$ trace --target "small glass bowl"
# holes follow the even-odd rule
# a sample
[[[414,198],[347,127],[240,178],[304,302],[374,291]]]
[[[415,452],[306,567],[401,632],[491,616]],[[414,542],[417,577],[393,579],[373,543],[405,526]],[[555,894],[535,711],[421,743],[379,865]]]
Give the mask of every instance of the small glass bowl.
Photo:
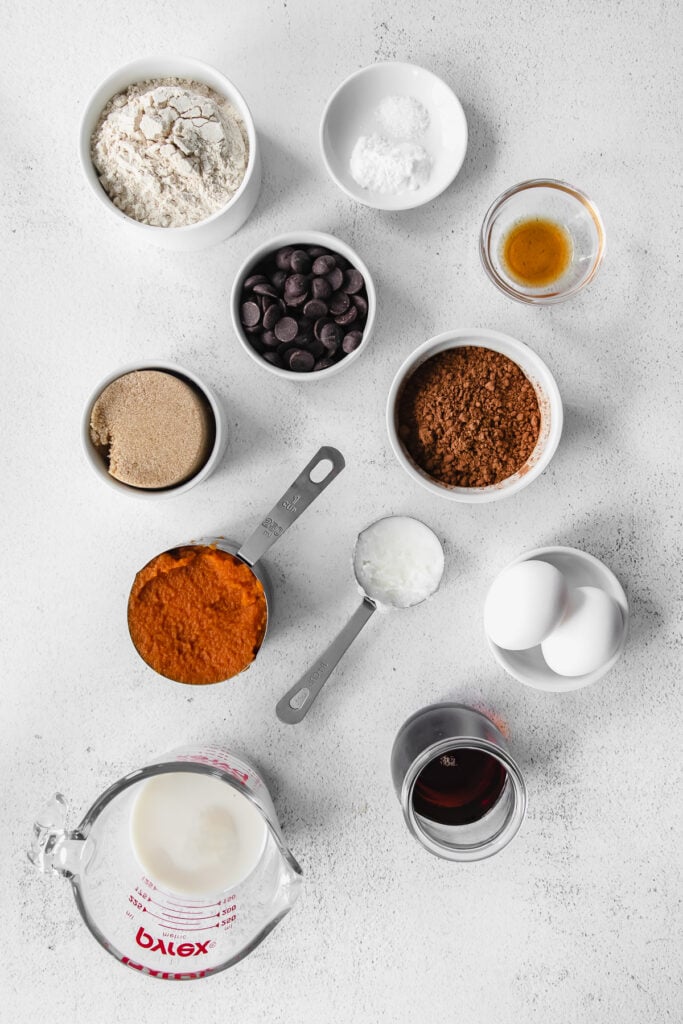
[[[562,301],[579,292],[594,278],[603,258],[605,247],[605,232],[601,217],[595,205],[584,193],[565,182],[551,179],[535,179],[520,183],[500,195],[490,207],[483,221],[480,237],[480,257],[486,273],[499,290],[514,300],[529,304],[550,304]],[[502,257],[503,244],[508,233],[517,223],[534,218],[543,218],[560,224],[569,234],[572,245],[571,262],[559,279],[542,286],[530,286],[519,283],[506,269]]]

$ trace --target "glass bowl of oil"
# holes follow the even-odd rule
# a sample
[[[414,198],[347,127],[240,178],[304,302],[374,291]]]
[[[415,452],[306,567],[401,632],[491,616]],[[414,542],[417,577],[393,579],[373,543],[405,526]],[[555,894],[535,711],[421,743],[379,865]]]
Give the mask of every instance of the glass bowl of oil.
[[[483,266],[493,283],[505,294],[518,301],[530,304],[549,304],[562,301],[576,294],[594,278],[603,258],[605,247],[605,231],[598,209],[585,193],[563,181],[551,179],[534,179],[515,185],[496,199],[485,216],[480,235],[480,254]]]

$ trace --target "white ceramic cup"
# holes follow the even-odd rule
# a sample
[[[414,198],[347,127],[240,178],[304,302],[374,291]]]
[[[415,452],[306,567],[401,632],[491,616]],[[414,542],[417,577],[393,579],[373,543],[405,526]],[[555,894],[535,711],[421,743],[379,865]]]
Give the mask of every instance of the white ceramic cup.
[[[222,460],[227,441],[227,434],[224,411],[218,397],[206,383],[194,373],[181,366],[159,360],[150,359],[143,362],[130,363],[107,375],[92,392],[85,406],[81,424],[81,440],[86,459],[99,478],[118,492],[137,498],[150,499],[174,497],[186,492],[208,478]],[[122,482],[110,475],[105,458],[93,443],[90,434],[90,423],[93,406],[106,387],[114,381],[128,373],[144,370],[156,370],[172,374],[192,384],[208,403],[214,419],[215,433],[213,446],[205,462],[195,475],[177,485],[161,489],[148,489],[136,487]]]
[[[377,300],[373,280],[365,263],[351,247],[337,237],[319,231],[303,230],[289,232],[271,239],[260,246],[247,257],[236,274],[231,291],[230,307],[233,326],[240,343],[249,356],[261,367],[281,378],[303,383],[325,380],[353,365],[367,347],[375,322]],[[346,258],[363,275],[368,301],[368,312],[362,340],[357,349],[345,356],[337,363],[325,369],[304,373],[276,367],[263,358],[251,345],[242,327],[239,314],[243,283],[260,261],[280,248],[292,245],[312,245],[324,247]]]
[[[405,361],[396,375],[390,389],[387,406],[387,428],[392,449],[401,465],[410,476],[433,494],[455,501],[467,503],[484,503],[511,496],[527,486],[541,474],[551,460],[560,440],[563,422],[563,409],[559,390],[549,369],[536,353],[526,345],[500,332],[477,328],[462,328],[443,333],[423,343]],[[535,388],[541,413],[541,426],[535,449],[526,464],[514,475],[496,484],[483,487],[451,487],[441,483],[430,476],[416,464],[406,450],[398,435],[397,412],[398,401],[405,382],[421,364],[438,353],[462,346],[478,346],[501,353],[518,365]]]
[[[79,155],[84,174],[97,200],[116,218],[143,239],[163,248],[178,251],[197,251],[221,242],[236,232],[251,214],[259,195],[261,183],[261,156],[254,123],[244,98],[230,80],[208,64],[187,57],[147,57],[131,62],[109,75],[91,96],[85,108],[80,126]],[[135,83],[169,77],[203,83],[228,100],[235,108],[244,122],[249,142],[248,164],[243,181],[233,197],[223,208],[204,220],[182,227],[162,227],[143,224],[123,213],[110,199],[102,187],[91,158],[91,137],[103,109],[111,98]]]

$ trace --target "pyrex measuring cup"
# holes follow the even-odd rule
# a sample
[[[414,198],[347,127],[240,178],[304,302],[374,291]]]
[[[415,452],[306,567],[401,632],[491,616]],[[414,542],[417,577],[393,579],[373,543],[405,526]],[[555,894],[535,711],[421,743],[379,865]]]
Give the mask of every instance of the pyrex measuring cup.
[[[269,616],[269,606],[272,602],[267,574],[259,564],[262,557],[294,522],[341,472],[345,465],[344,459],[338,449],[323,445],[247,540],[241,546],[230,540],[218,537],[205,538],[182,545],[170,551],[175,557],[178,550],[209,546],[213,545],[227,552],[245,564],[261,584],[265,600],[266,622],[260,644],[265,640]],[[154,665],[150,665],[160,674],[179,682],[189,682]],[[130,626],[131,603],[133,599],[133,591],[129,603],[129,632],[139,654],[147,661],[144,654],[137,645]],[[222,675],[218,678],[202,680],[202,684],[219,682],[231,676]],[[254,647],[252,659],[243,668],[249,668],[261,647]],[[194,643],[201,645],[201,636],[189,635]]]
[[[70,881],[76,903],[85,923],[98,942],[121,963],[144,974],[168,980],[183,980],[207,977],[233,965],[254,949],[289,911],[299,895],[302,871],[285,843],[268,790],[256,771],[244,760],[221,748],[207,747],[200,750],[181,748],[120,779],[98,798],[73,832],[63,828],[67,804],[58,793],[34,826],[34,836],[29,858],[40,871],[63,875]],[[181,772],[210,776],[244,795],[260,815],[266,827],[265,842],[260,858],[249,876],[229,890],[191,899],[167,889],[143,870],[135,856],[131,838],[131,813],[143,786],[154,776]]]

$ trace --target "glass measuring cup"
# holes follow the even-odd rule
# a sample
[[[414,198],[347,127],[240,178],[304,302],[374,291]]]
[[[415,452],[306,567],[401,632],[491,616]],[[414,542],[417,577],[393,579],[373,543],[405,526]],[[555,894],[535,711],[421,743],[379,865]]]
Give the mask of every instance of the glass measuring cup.
[[[253,663],[265,639],[268,627],[269,609],[272,599],[267,575],[259,563],[263,556],[303,512],[316,499],[344,468],[344,459],[338,449],[323,445],[247,540],[241,546],[225,538],[211,537],[181,545],[162,554],[170,554],[175,558],[185,551],[213,546],[225,551],[244,564],[261,585],[265,604],[265,626],[259,638],[258,646],[254,645],[252,658],[239,671],[245,671]],[[135,582],[129,600],[128,611],[129,633],[136,649],[145,662],[160,674],[179,682],[197,685],[213,684],[232,677],[234,673],[198,680],[179,677],[170,670],[164,671],[160,665],[151,664],[137,643],[131,625],[135,588]],[[184,638],[186,647],[194,644],[201,647],[202,636],[193,634],[192,630],[197,628],[187,625],[188,636]],[[152,563],[161,556],[157,555]]]
[[[63,875],[70,881],[78,909],[87,927],[103,948],[123,964],[146,975],[169,980],[186,980],[210,976],[237,963],[255,948],[290,910],[300,893],[303,872],[284,841],[270,795],[262,779],[248,761],[218,747],[181,748],[122,778],[98,797],[75,831],[65,830],[66,802],[58,793],[36,822],[29,858],[41,872]],[[143,869],[135,857],[130,832],[132,809],[144,783],[156,776],[181,772],[214,778],[242,794],[259,813],[266,827],[265,843],[259,861],[249,875],[229,890],[202,897],[181,895],[162,886]]]
[[[421,603],[433,594],[439,586],[441,574],[431,590],[425,597],[412,598],[400,603],[390,600],[383,603],[377,595],[372,596],[366,592],[359,578],[356,562],[356,557],[362,537],[381,524],[403,521],[416,524],[430,536],[441,554],[441,573],[443,572],[443,555],[439,541],[430,529],[418,520],[405,516],[389,516],[376,521],[358,535],[354,552],[354,574],[364,600],[346,625],[323,653],[276,705],[276,715],[284,724],[297,724],[303,720],[322,688],[345,653],[378,607],[389,609],[414,606]]]

